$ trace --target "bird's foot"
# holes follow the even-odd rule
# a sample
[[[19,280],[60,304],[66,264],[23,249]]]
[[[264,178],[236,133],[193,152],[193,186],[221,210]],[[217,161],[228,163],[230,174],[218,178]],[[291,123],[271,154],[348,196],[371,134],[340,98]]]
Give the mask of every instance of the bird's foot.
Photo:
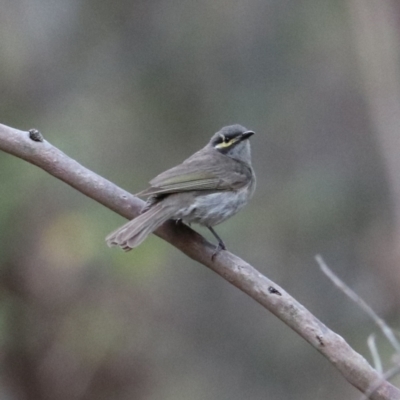
[[[186,225],[185,224],[189,226],[190,228],[191,224],[189,223],[184,223],[182,219],[183,218],[178,218],[180,219],[175,219],[175,224],[178,225],[182,224]]]
[[[222,250],[226,250],[226,247],[223,241],[220,237],[212,227],[207,227],[214,236],[217,239],[218,243],[214,252],[211,259],[213,261],[216,255]]]
[[[226,247],[223,241],[219,241],[217,246],[215,248],[214,252],[211,258],[213,262],[215,258],[218,254],[219,254],[221,250],[226,250]]]

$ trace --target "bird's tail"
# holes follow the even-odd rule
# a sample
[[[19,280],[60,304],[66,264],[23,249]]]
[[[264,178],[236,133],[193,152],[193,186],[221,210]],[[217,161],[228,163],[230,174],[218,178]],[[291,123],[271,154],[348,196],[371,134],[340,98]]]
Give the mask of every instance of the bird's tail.
[[[106,237],[107,246],[120,246],[123,250],[128,251],[140,245],[147,237],[151,233],[159,227],[159,226],[172,217],[175,211],[173,207],[163,205],[162,203],[157,203],[151,207],[146,211],[113,232]]]

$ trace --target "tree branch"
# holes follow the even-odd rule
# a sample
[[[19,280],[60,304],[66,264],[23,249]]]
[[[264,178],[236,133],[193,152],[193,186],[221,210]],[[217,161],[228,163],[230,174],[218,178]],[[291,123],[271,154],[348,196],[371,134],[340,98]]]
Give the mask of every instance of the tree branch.
[[[351,348],[343,338],[329,329],[305,308],[280,287],[243,260],[228,251],[222,251],[212,260],[214,246],[187,226],[169,221],[160,227],[155,233],[193,259],[204,265],[247,294],[280,319],[308,342],[331,362],[343,375],[348,381],[365,394],[374,382],[380,382],[379,386],[369,397],[374,400],[400,400],[400,391],[388,382],[382,380],[382,376],[368,364],[365,359]],[[24,132],[0,124],[0,149],[25,160],[37,166],[108,208],[125,217],[131,219],[137,216],[143,204],[141,200],[84,167],[44,140],[37,131]]]

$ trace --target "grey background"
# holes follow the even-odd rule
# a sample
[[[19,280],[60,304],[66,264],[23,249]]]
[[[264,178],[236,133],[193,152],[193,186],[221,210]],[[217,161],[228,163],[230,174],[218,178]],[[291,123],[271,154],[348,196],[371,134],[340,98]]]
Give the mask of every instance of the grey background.
[[[372,1],[207,0],[200,2],[162,1],[2,0],[0,18],[0,122],[20,129],[39,128],[45,138],[82,164],[135,194],[156,174],[175,165],[207,143],[210,136],[224,125],[239,123],[258,133],[252,138],[254,167],[259,181],[256,194],[245,210],[216,229],[233,251],[279,284],[370,360],[366,339],[376,328],[368,318],[327,280],[313,259],[320,252],[330,266],[394,328],[399,326],[398,207],[397,173],[399,70],[399,5],[392,1]],[[273,316],[228,283],[154,236],[129,254],[105,247],[104,237],[124,220],[33,166],[0,153],[0,265],[2,294],[0,306],[0,389],[4,399],[134,399],[153,400],[186,399],[358,399],[359,395],[321,355]],[[378,344],[385,366],[389,368],[392,350],[378,332]],[[211,240],[209,233],[199,228]]]

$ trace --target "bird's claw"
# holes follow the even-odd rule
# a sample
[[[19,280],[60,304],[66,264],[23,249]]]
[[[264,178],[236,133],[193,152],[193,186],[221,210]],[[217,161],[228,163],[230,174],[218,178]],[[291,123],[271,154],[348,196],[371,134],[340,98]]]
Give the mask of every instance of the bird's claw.
[[[215,257],[218,255],[221,250],[226,250],[226,248],[225,244],[221,241],[222,242],[218,242],[218,244],[215,248],[214,253],[212,255],[211,260],[214,261]]]

